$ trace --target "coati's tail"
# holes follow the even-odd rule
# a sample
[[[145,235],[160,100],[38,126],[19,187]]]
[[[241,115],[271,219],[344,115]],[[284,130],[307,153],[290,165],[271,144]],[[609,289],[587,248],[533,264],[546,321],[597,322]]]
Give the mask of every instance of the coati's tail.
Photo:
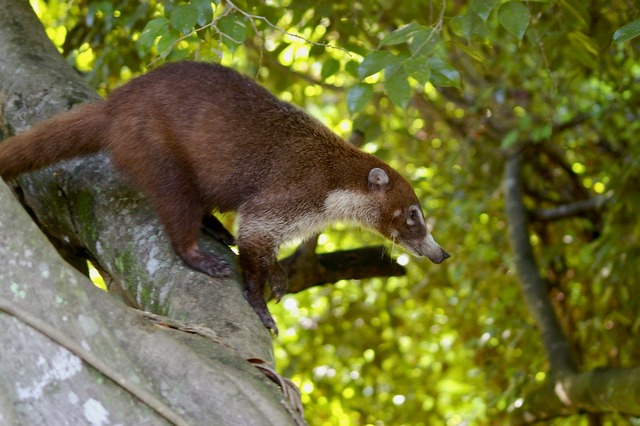
[[[108,122],[103,111],[104,102],[80,105],[68,112],[53,117],[38,124],[33,128],[0,143],[0,176],[6,180],[10,180],[23,173],[35,170],[62,160],[94,153],[102,149],[108,126]]]

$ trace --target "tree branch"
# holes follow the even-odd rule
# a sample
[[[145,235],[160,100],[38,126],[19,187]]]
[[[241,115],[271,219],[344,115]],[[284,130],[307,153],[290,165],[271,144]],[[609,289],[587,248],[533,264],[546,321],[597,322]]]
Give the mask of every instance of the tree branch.
[[[517,151],[508,156],[505,167],[506,213],[508,220],[508,227],[510,244],[514,255],[517,272],[527,306],[540,330],[543,346],[553,374],[560,376],[568,374],[574,374],[577,370],[571,354],[570,345],[565,336],[551,304],[547,296],[546,283],[540,275],[538,269],[530,242],[526,209],[523,202],[521,174],[521,152]]]
[[[574,414],[580,411],[585,411],[595,413],[617,412],[636,416],[640,414],[637,401],[640,400],[640,366],[632,369],[597,369],[582,373],[568,376],[557,382],[547,381],[545,385],[528,394],[519,407],[512,407],[512,419],[515,424],[527,424],[550,420],[554,418]]]
[[[315,244],[303,242],[293,254],[280,262],[287,273],[289,280],[288,293],[296,293],[311,287],[336,282],[343,279],[361,279],[375,277],[401,276],[406,273],[405,269],[386,254],[384,246],[378,246],[321,254],[316,254],[314,250],[310,250],[311,245],[315,250]]]
[[[612,197],[608,195],[599,195],[588,199],[562,205],[551,208],[543,209],[537,209],[532,212],[532,219],[539,221],[552,221],[564,219],[569,217],[578,216],[583,214],[601,210],[612,200]]]

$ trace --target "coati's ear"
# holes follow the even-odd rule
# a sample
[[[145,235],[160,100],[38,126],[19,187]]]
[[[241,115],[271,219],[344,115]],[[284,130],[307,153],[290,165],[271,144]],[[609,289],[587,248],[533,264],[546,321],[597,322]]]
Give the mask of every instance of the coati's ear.
[[[369,189],[372,191],[383,191],[387,189],[389,184],[389,178],[385,171],[379,168],[374,168],[370,171],[368,180],[369,184]]]

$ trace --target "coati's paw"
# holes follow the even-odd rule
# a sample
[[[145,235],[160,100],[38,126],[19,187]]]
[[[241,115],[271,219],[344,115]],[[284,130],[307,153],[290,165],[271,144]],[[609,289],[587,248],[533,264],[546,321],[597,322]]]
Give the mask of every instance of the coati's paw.
[[[206,274],[212,277],[218,278],[223,277],[230,276],[233,272],[229,264],[225,261],[210,253],[197,248],[181,255],[182,258],[187,265],[198,271]]]
[[[286,273],[278,263],[276,262],[274,266],[271,270],[269,274],[268,281],[270,285],[272,292],[272,296],[279,302],[281,299],[287,292],[288,287],[287,282],[287,277]]]
[[[277,337],[279,333],[278,329],[273,318],[268,311],[266,314],[259,314],[259,316],[262,322],[266,328],[272,332],[275,337]]]
[[[252,295],[249,291],[245,292],[245,297],[256,313],[259,317],[265,327],[271,331],[277,338],[278,334],[278,329],[273,318],[270,313],[266,304],[264,297],[261,293],[255,294]]]

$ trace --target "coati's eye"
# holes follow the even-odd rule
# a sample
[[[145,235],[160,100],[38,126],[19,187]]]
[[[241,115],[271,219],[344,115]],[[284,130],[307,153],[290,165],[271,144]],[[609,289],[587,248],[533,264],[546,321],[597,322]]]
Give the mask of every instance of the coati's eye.
[[[414,226],[414,225],[422,223],[421,214],[420,209],[416,206],[411,206],[408,211],[407,224],[410,226]]]

